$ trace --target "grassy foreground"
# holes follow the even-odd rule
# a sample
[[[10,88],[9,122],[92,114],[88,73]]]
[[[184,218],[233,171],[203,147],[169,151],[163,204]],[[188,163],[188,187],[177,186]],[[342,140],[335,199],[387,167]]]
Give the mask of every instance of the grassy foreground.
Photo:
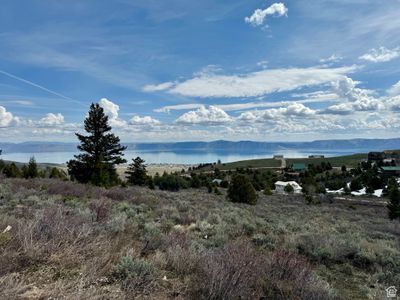
[[[54,180],[0,179],[0,299],[240,299],[375,299],[384,297],[384,289],[390,285],[400,286],[400,223],[388,221],[386,208],[343,203],[325,203],[315,206],[306,205],[301,196],[260,196],[258,204],[253,206],[228,202],[225,197],[190,189],[174,193],[135,187],[105,189]],[[3,232],[8,225],[12,228]]]

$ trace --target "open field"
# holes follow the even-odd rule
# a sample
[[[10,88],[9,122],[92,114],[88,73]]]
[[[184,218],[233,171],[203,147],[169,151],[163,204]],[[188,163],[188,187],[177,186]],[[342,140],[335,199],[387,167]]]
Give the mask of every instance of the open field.
[[[355,155],[341,156],[337,157],[319,158],[296,158],[292,159],[290,158],[286,159],[287,163],[287,165],[289,165],[293,163],[305,163],[306,165],[311,164],[318,165],[316,164],[321,164],[321,162],[329,162],[332,166],[333,167],[340,167],[344,165],[347,167],[352,168],[357,167],[358,164],[362,161],[367,159],[367,154],[353,154]]]
[[[262,297],[269,299],[382,299],[386,286],[400,286],[400,224],[388,220],[386,207],[344,201],[307,206],[302,196],[260,195],[258,205],[252,206],[226,201],[225,190],[221,189],[223,195],[208,194],[205,190],[189,189],[178,192],[167,192],[134,187],[106,189],[55,180],[0,179],[0,299],[239,299],[258,299]],[[12,228],[3,232],[8,225]]]
[[[213,166],[221,170],[234,170],[237,168],[279,168],[281,165],[281,160],[271,159],[273,158],[269,158],[267,159],[263,159],[247,160],[228,163],[217,164]],[[203,168],[201,168],[201,171],[210,171],[212,170],[211,166],[207,166]]]
[[[328,162],[334,167],[340,167],[346,164],[346,167],[353,168],[357,166],[360,161],[367,159],[367,154],[355,154],[353,155],[341,156],[337,157],[317,158],[285,158],[286,166],[290,166],[290,164],[297,162],[297,163],[312,164],[316,165],[322,162]],[[277,159],[268,158],[266,159],[262,159],[248,160],[229,163],[218,164],[213,166],[221,170],[234,170],[238,168],[263,169],[262,168],[281,168],[281,160]],[[210,171],[212,170],[211,166],[207,166],[203,168],[202,167],[201,171]]]

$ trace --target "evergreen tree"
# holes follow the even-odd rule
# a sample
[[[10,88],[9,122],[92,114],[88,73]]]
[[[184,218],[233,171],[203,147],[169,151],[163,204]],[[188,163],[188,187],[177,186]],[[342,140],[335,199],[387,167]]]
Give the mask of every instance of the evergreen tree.
[[[4,169],[6,165],[4,161],[1,159],[0,160],[0,172],[4,170],[2,169]],[[1,151],[0,149],[0,153],[1,155]]]
[[[141,186],[145,184],[146,183],[147,175],[145,161],[139,157],[136,157],[133,161],[128,167],[128,169],[125,173],[128,175],[127,178],[128,183],[132,185],[137,185]]]
[[[65,172],[55,167],[53,167],[50,171],[49,178],[66,179],[66,175]]]
[[[30,178],[37,178],[39,174],[39,173],[36,161],[34,157],[31,157],[29,161],[28,165],[24,165],[22,168],[22,176],[27,179]]]
[[[153,190],[155,189],[155,184],[153,178],[151,176],[147,176],[146,183],[146,184],[148,187],[149,188]]]
[[[192,173],[191,176],[191,187],[194,188],[200,188],[201,186],[201,182],[198,176],[196,175],[198,174]]]
[[[257,195],[256,191],[247,176],[240,174],[236,174],[238,175],[233,176],[231,183],[228,189],[228,196],[232,202],[238,202],[250,204],[257,204]]]
[[[3,172],[6,176],[7,177],[12,178],[21,177],[21,172],[19,168],[18,168],[14,162],[10,164],[9,164],[4,167]]]
[[[110,132],[111,128],[108,124],[108,117],[104,112],[103,108],[98,104],[92,103],[87,117],[84,122],[85,131],[90,134],[86,136],[76,133],[80,143],[78,149],[83,153],[75,155],[75,159],[68,162],[68,171],[72,179],[82,183],[89,183],[100,186],[111,186],[119,183],[119,179],[115,167],[118,164],[127,162],[122,158],[123,152],[126,148],[120,145],[120,139]]]
[[[389,218],[392,220],[396,219],[400,219],[400,193],[399,189],[398,184],[395,178],[391,178],[388,183],[389,195],[390,201],[387,207],[388,207],[389,213]]]
[[[290,194],[294,193],[294,189],[292,185],[288,184],[284,187],[284,191],[289,194]]]

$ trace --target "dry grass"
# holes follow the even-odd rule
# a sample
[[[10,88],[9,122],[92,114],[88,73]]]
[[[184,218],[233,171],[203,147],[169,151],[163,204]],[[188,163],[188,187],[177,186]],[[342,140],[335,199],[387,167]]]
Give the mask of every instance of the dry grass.
[[[342,203],[323,203],[317,206],[307,206],[302,198],[260,195],[259,204],[252,206],[228,202],[225,197],[209,193],[205,190],[188,189],[176,193],[135,187],[106,189],[53,180],[0,179],[0,299],[119,299],[124,298],[151,299],[256,299],[263,297],[270,299],[371,299],[380,297],[387,286],[400,284],[400,224],[388,221],[385,208]],[[116,276],[115,271],[124,257],[132,257],[132,262],[126,262],[126,277]],[[13,228],[3,233],[8,224]]]

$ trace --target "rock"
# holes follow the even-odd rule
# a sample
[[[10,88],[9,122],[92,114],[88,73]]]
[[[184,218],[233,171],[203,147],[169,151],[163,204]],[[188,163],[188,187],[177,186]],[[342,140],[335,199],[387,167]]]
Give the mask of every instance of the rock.
[[[12,228],[9,224],[3,231],[2,233],[4,233],[9,232]]]

